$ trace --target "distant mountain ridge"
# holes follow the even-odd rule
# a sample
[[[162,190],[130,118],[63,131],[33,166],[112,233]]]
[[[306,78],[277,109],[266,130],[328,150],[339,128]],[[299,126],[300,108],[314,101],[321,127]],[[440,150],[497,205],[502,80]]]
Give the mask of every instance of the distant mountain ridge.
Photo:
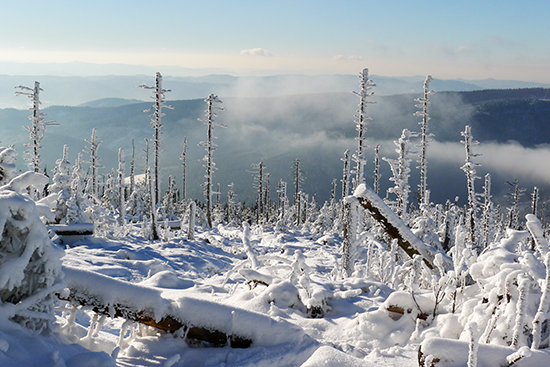
[[[240,77],[222,74],[213,74],[202,76],[173,77],[164,72],[164,87],[172,91],[166,95],[169,100],[202,99],[213,93],[223,98],[246,98],[282,96],[318,93],[348,93],[358,88],[358,77],[354,75],[279,75],[260,77]],[[30,76],[0,75],[0,108],[12,108],[23,109],[28,108],[28,100],[22,96],[16,97],[13,88],[17,85],[31,86],[38,80],[44,90],[40,95],[44,107],[55,105],[76,106],[107,98],[131,100],[148,100],[151,94],[135,86],[145,83],[149,85],[154,84],[154,73],[149,75],[141,74],[128,76],[120,75],[94,76],[85,77],[77,76],[58,76],[44,75]],[[430,87],[435,91],[470,91],[486,89],[490,86],[501,88],[517,88],[550,87],[550,85],[527,82],[486,80],[473,81],[459,80],[443,80],[435,78]],[[373,75],[371,77],[376,84],[375,94],[381,96],[422,92],[424,76],[406,77],[389,77]]]
[[[291,161],[301,158],[306,177],[304,189],[322,201],[328,198],[333,177],[340,181],[342,173],[341,157],[346,149],[355,150],[357,133],[352,119],[357,107],[357,96],[348,93],[323,93],[257,98],[223,98],[225,110],[218,113],[217,121],[228,125],[227,129],[216,129],[218,149],[214,154],[218,170],[215,177],[223,192],[229,183],[234,182],[240,200],[249,202],[253,200],[251,165],[263,159],[271,176],[272,190],[279,179],[290,182]],[[486,90],[466,92],[441,92],[431,95],[430,118],[430,130],[438,142],[458,144],[466,124],[471,125],[474,136],[478,141],[504,143],[513,140],[525,147],[534,148],[538,145],[550,143],[550,89],[539,88],[508,90]],[[48,120],[56,120],[60,125],[48,127],[43,143],[42,159],[50,172],[61,155],[63,144],[69,145],[69,160],[73,162],[78,152],[82,152],[94,127],[102,141],[99,151],[106,173],[117,166],[117,152],[120,147],[125,151],[128,171],[131,157],[131,144],[134,139],[139,174],[143,163],[145,139],[151,139],[150,114],[142,112],[152,106],[152,102],[128,103],[130,101],[103,99],[84,107],[54,106],[44,109]],[[162,141],[163,184],[171,174],[180,184],[182,143],[185,136],[188,141],[188,184],[190,197],[202,199],[201,183],[204,175],[201,159],[204,155],[204,148],[196,146],[206,138],[205,125],[197,119],[204,117],[205,104],[203,99],[169,101],[174,110],[164,110]],[[369,106],[367,112],[372,118],[367,131],[370,147],[368,154],[368,170],[372,169],[373,144],[383,144],[383,156],[393,157],[395,148],[391,142],[399,137],[404,127],[414,132],[419,130],[419,118],[414,116],[417,94],[401,94],[389,96],[374,95],[373,100],[378,103]],[[465,188],[461,162],[436,166],[436,161],[430,164],[429,184],[432,188],[432,199],[437,202],[447,198],[447,193],[459,193]],[[28,134],[21,126],[29,124],[29,110],[0,109],[0,130],[2,134],[2,145],[14,144],[20,155],[19,165],[23,167],[24,145],[28,139]],[[502,177],[495,174],[494,195],[502,194],[502,182],[519,177]],[[382,165],[384,181],[383,188],[388,186],[389,170],[385,161]],[[413,168],[411,183],[414,191],[415,172]],[[527,178],[520,177],[523,184],[528,184]],[[541,189],[547,183],[537,183]]]

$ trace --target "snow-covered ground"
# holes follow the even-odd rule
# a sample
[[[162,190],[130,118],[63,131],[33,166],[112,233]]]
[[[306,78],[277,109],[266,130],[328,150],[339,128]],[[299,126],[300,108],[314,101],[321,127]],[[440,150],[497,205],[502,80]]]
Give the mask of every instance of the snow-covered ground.
[[[419,364],[429,366],[541,366],[550,364],[550,331],[548,326],[550,295],[550,249],[537,217],[527,214],[526,230],[510,230],[479,254],[465,244],[465,231],[458,224],[454,246],[444,255],[406,257],[393,240],[390,250],[381,240],[383,236],[373,225],[370,232],[359,233],[353,247],[351,277],[342,266],[343,242],[337,233],[313,234],[304,226],[301,231],[279,225],[205,228],[197,225],[192,241],[186,229],[161,230],[161,240],[150,241],[142,224],[108,224],[94,236],[60,237],[51,231],[51,241],[38,213],[48,213],[22,193],[30,182],[38,186],[43,180],[29,172],[0,187],[0,267],[0,366],[46,366],[50,367],[111,366],[407,366]],[[384,207],[381,212],[414,247],[418,229],[409,230]],[[163,327],[166,331],[134,321],[138,320]]]

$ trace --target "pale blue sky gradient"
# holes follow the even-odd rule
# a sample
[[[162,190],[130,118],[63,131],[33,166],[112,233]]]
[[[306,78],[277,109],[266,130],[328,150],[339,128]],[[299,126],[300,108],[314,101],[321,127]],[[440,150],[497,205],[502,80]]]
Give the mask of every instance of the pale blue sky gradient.
[[[118,63],[156,66],[165,65],[199,68],[205,67],[231,69],[236,74],[262,75],[280,73],[324,74],[329,73],[355,74],[366,66],[376,75],[399,76],[432,74],[441,79],[455,78],[474,79],[492,78],[550,82],[550,1],[482,1],[389,1],[364,0],[360,1],[262,1],[161,1],[77,1],[10,1],[0,0],[0,61],[43,62],[62,62],[79,61],[105,64]]]

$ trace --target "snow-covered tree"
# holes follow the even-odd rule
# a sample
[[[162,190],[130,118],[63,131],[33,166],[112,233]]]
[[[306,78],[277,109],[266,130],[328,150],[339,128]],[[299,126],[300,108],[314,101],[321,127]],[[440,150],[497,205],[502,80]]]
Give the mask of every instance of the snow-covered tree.
[[[235,200],[236,195],[234,191],[234,184],[233,182],[228,185],[229,189],[228,190],[227,213],[227,220],[229,225],[233,224],[236,222],[237,216],[237,204]]]
[[[470,126],[466,124],[464,132],[460,132],[464,139],[460,142],[464,144],[466,155],[465,164],[460,168],[465,172],[467,180],[468,206],[466,218],[469,235],[468,240],[471,246],[475,249],[479,245],[476,240],[476,218],[478,207],[478,202],[475,190],[475,180],[479,178],[476,174],[476,168],[480,165],[472,160],[480,155],[473,152],[473,148],[480,144],[478,141],[474,140]]]
[[[510,192],[506,196],[511,200],[511,205],[508,209],[508,219],[507,224],[508,228],[517,229],[520,227],[519,222],[519,208],[520,200],[526,189],[520,186],[517,179],[512,182],[506,181],[510,186]]]
[[[428,133],[428,123],[430,119],[428,109],[430,104],[429,97],[434,92],[429,89],[429,84],[433,79],[429,74],[424,81],[423,90],[423,96],[414,100],[418,103],[416,107],[421,109],[413,115],[423,118],[419,123],[421,127],[420,136],[421,140],[420,144],[419,159],[420,166],[417,167],[420,171],[419,198],[420,196],[419,204],[428,204],[427,183],[427,148],[430,138],[433,134]]]
[[[358,146],[353,158],[356,164],[355,172],[355,176],[353,188],[354,190],[365,181],[364,176],[364,168],[366,164],[366,159],[364,155],[364,152],[367,147],[366,144],[366,133],[368,122],[373,119],[365,113],[367,105],[375,102],[366,100],[367,98],[373,95],[373,92],[368,92],[376,85],[369,78],[369,72],[368,67],[362,70],[359,76],[360,80],[360,92],[352,92],[358,96],[359,96],[359,104],[355,118],[356,130],[358,131],[358,135],[356,139],[358,143]]]
[[[488,172],[485,177],[483,200],[482,223],[481,221],[480,232],[481,248],[487,248],[494,236],[494,214],[492,198],[491,191],[491,176]]]
[[[381,176],[380,171],[380,156],[379,158],[380,145],[376,145],[375,147],[374,154],[375,152],[374,159],[374,172],[373,177],[374,175],[373,189],[376,194],[379,194],[380,184],[379,185]]]
[[[63,251],[52,244],[46,228],[40,219],[40,215],[34,202],[21,194],[30,186],[35,187],[40,192],[48,181],[47,177],[41,174],[32,172],[26,172],[0,187],[0,217],[4,219],[0,223],[0,231],[2,235],[0,239],[0,297],[3,315],[20,324],[39,333],[48,333],[53,331],[55,322],[54,307],[57,298],[55,294],[61,292],[65,286],[62,281],[61,258]]]
[[[55,223],[61,223],[65,218],[67,214],[67,202],[71,195],[71,165],[68,159],[68,146],[64,144],[63,149],[62,157],[56,161],[57,166],[53,170],[53,184],[49,187],[53,195],[57,195],[53,209],[55,217]]]
[[[300,159],[296,158],[293,165],[293,169],[292,176],[295,190],[294,195],[294,204],[296,216],[296,225],[300,225],[301,221],[301,217],[302,205],[301,201],[302,197],[301,186],[305,179],[304,173],[300,166]]]
[[[347,196],[344,201],[343,237],[343,242],[342,267],[345,273],[345,276],[349,277],[352,275],[354,268],[356,240],[358,220],[357,215],[357,209],[358,203],[356,198],[352,196]]]
[[[191,241],[192,240],[194,240],[195,224],[196,209],[196,205],[194,201],[190,201],[189,206],[189,213],[188,230],[188,234],[187,239]]]
[[[256,189],[256,217],[257,223],[260,223],[264,214],[264,208],[265,202],[264,198],[265,192],[265,186],[266,174],[265,169],[266,167],[262,160],[258,163],[252,164],[253,184],[253,188]]]
[[[118,159],[117,184],[118,188],[119,210],[119,226],[124,227],[126,223],[126,213],[125,208],[126,210],[125,193],[125,177],[124,173],[125,167],[124,152],[122,148],[119,148]]]
[[[100,159],[98,155],[98,151],[101,140],[96,137],[96,128],[92,128],[92,134],[90,140],[84,140],[90,145],[85,148],[85,152],[90,155],[90,160],[85,162],[86,163],[90,164],[91,176],[90,178],[91,182],[91,193],[92,197],[97,198],[98,196],[98,184],[97,179],[99,174],[98,170],[103,167],[100,163]]]
[[[151,124],[154,131],[152,140],[154,145],[153,190],[155,202],[158,203],[160,199],[160,167],[161,135],[161,126],[162,128],[161,118],[166,115],[162,111],[163,108],[173,109],[172,107],[166,104],[165,93],[170,92],[170,89],[163,89],[162,84],[162,76],[160,72],[156,72],[156,82],[154,87],[143,84],[138,86],[140,88],[151,89],[153,96],[150,97],[155,101],[153,106],[154,112],[151,116],[152,117]],[[152,110],[150,109],[143,111],[148,113]]]
[[[198,119],[207,125],[207,140],[199,143],[199,146],[205,146],[206,154],[202,160],[205,162],[204,167],[206,168],[206,172],[205,176],[206,180],[202,185],[204,188],[204,193],[206,200],[206,213],[208,225],[212,227],[212,210],[213,180],[214,172],[216,169],[213,159],[213,153],[216,149],[217,145],[213,142],[215,138],[214,133],[214,129],[216,126],[226,128],[227,126],[217,122],[213,119],[217,116],[215,112],[217,110],[223,110],[223,108],[214,106],[217,103],[223,103],[215,94],[210,94],[209,97],[204,100],[207,104],[207,108],[205,111],[205,119]]]
[[[130,196],[133,192],[135,188],[135,148],[134,139],[132,139],[132,157],[130,163],[130,172],[129,181],[130,185],[129,190],[129,194]]]
[[[33,88],[20,85],[14,88],[21,90],[15,92],[15,96],[22,95],[27,95],[32,101],[32,107],[28,110],[32,111],[32,115],[29,118],[32,122],[31,126],[25,126],[25,130],[29,131],[31,143],[23,144],[28,147],[32,150],[24,152],[30,157],[24,159],[28,162],[29,167],[35,172],[41,172],[41,162],[40,149],[42,149],[41,142],[44,136],[47,126],[56,125],[58,124],[54,121],[45,121],[45,114],[40,111],[40,91],[43,91],[38,81],[35,81]]]
[[[186,188],[187,181],[186,183],[187,176],[186,178],[187,170],[187,137],[184,137],[183,144],[182,142],[183,147],[183,151],[181,155],[180,154],[180,159],[182,162],[182,200],[184,203],[186,199],[186,195],[187,187]]]
[[[278,220],[284,222],[286,221],[287,209],[288,205],[287,188],[287,182],[280,180],[279,179],[277,194],[278,192]]]
[[[408,199],[410,192],[410,186],[408,182],[410,177],[411,145],[410,137],[415,135],[407,129],[404,129],[400,138],[393,143],[397,146],[398,159],[394,159],[382,158],[389,163],[393,174],[393,177],[389,179],[394,182],[395,186],[388,189],[388,192],[396,195],[395,206],[395,213],[406,223],[408,223],[407,217]]]
[[[86,209],[89,208],[90,204],[85,194],[86,184],[86,173],[82,166],[82,154],[79,153],[71,174],[71,194],[67,202],[67,210],[66,223],[82,223],[89,222],[89,217],[86,213]]]

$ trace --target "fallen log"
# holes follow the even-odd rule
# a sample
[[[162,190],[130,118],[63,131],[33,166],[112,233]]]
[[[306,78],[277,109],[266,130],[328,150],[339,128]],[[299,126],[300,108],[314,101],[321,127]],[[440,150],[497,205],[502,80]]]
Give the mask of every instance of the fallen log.
[[[179,316],[170,313],[170,301],[163,299],[160,294],[154,289],[143,287],[130,283],[121,281],[99,274],[72,268],[63,267],[65,278],[70,291],[69,295],[58,296],[61,300],[65,300],[76,306],[90,307],[94,312],[114,318],[119,317],[153,327],[171,333],[180,333],[186,337],[203,341],[219,347],[229,345],[234,348],[247,348],[252,344],[252,340],[238,335],[229,335],[225,332],[211,328],[196,326],[188,322],[184,322]],[[98,287],[111,290],[102,294],[95,292],[89,287],[78,282],[82,275],[86,276],[88,281],[90,277],[97,282]],[[127,302],[121,303],[110,295],[116,292],[128,294]],[[131,302],[137,298],[143,299],[147,302]],[[159,316],[155,306],[164,310]],[[121,284],[125,289],[120,292]],[[155,305],[147,307],[147,303]]]
[[[360,204],[382,227],[387,234],[392,238],[397,240],[399,246],[412,258],[416,255],[421,255],[427,266],[431,269],[435,268],[434,258],[438,253],[442,255],[443,265],[446,270],[453,269],[452,259],[443,253],[430,246],[423,243],[383,201],[374,191],[365,184],[359,185],[354,194]]]
[[[56,224],[48,225],[47,228],[50,231],[54,232],[60,236],[71,236],[94,235],[94,223],[72,223],[70,224]]]

